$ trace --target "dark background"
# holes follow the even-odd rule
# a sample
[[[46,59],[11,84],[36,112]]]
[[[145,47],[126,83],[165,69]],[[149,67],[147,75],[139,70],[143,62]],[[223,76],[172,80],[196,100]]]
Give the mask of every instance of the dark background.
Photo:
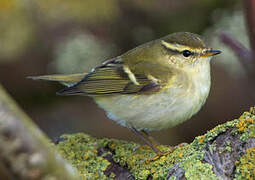
[[[247,34],[243,17],[242,4],[237,0],[168,0],[148,0],[144,1],[132,0],[102,0],[98,1],[90,0],[40,0],[36,1],[28,0],[24,1],[6,0],[0,0],[0,82],[24,110],[47,135],[52,139],[56,138],[65,133],[85,132],[97,137],[107,137],[137,141],[136,137],[128,130],[117,125],[106,117],[103,110],[99,109],[91,98],[78,96],[68,97],[55,96],[55,92],[63,87],[55,83],[39,82],[26,79],[26,76],[47,74],[84,72],[108,58],[114,57],[143,43],[166,35],[173,32],[182,31],[187,31],[201,34],[206,38],[213,48],[222,50],[223,54],[213,59],[212,64],[212,85],[210,94],[206,103],[200,112],[190,120],[174,128],[152,133],[158,141],[164,144],[173,145],[183,142],[191,142],[194,137],[202,134],[219,124],[237,117],[255,103],[254,90],[247,79],[247,74],[233,54],[219,41],[218,33],[223,31],[231,33],[241,42],[248,46]]]

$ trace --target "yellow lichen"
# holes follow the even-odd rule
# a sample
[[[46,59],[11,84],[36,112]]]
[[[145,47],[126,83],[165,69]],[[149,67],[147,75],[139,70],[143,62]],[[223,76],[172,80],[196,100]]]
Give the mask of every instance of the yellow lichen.
[[[110,162],[109,162],[102,157],[101,156],[97,156],[95,153],[99,147],[97,143],[95,143],[96,139],[89,136],[85,134],[79,133],[80,134],[70,135],[66,135],[62,136],[65,141],[59,143],[57,147],[58,147],[59,152],[68,160],[79,170],[82,177],[80,178],[85,179],[92,179],[96,177],[99,179],[104,179],[108,178],[103,174],[106,169],[110,164]],[[102,142],[101,146],[104,143]]]
[[[141,146],[135,143],[112,139],[97,139],[85,134],[63,135],[65,141],[61,142],[57,145],[60,152],[67,159],[79,170],[82,176],[88,179],[97,177],[99,179],[113,179],[114,174],[112,174],[108,177],[104,176],[104,172],[111,163],[104,158],[106,154],[110,154],[115,162],[128,169],[135,179],[146,179],[151,176],[155,179],[164,179],[169,171],[176,163],[180,163],[180,165],[185,171],[185,178],[189,180],[206,178],[209,179],[217,179],[212,170],[212,166],[203,162],[204,154],[203,149],[208,141],[213,141],[210,148],[215,148],[214,138],[228,130],[238,132],[233,135],[237,135],[246,139],[255,137],[255,122],[254,124],[255,115],[250,112],[246,112],[239,118],[221,125],[219,125],[202,136],[197,137],[192,143],[181,146],[177,146],[173,152],[147,164],[145,159],[153,158],[156,154],[147,146]],[[237,178],[240,174],[243,177],[250,173],[254,173],[251,168],[255,169],[254,163],[255,161],[254,148],[249,148],[240,160],[235,163],[237,167]],[[161,145],[157,147],[163,152],[167,152],[172,149],[170,147]],[[99,156],[100,148],[106,148],[111,149]],[[231,146],[230,142],[226,142],[226,150],[231,153]],[[248,172],[242,170],[246,168]],[[248,161],[249,159],[253,161]]]
[[[83,157],[84,160],[88,159],[89,156],[85,154]]]
[[[151,171],[151,173],[155,173],[156,172],[156,168],[152,168]]]
[[[205,136],[203,135],[198,137],[199,138],[199,142],[202,143],[204,142]]]
[[[245,117],[247,117],[247,113],[243,113],[246,115],[244,117],[243,115],[239,118],[240,120],[238,124],[236,124],[237,131],[238,130],[240,132],[246,130],[246,129],[249,125],[254,123],[254,119],[253,119],[248,116],[248,118]]]
[[[255,178],[255,147],[247,149],[245,154],[241,157],[239,162],[237,163],[238,165],[236,170],[236,174],[235,179],[238,180],[246,179],[249,180],[254,180]]]
[[[156,173],[153,174],[153,179],[157,179],[158,178],[158,174]]]
[[[254,123],[254,119],[250,118],[248,120],[247,118],[247,122],[250,124],[253,124]]]
[[[246,120],[240,120],[240,122],[235,126],[239,129],[236,130],[240,131],[244,131],[246,129],[247,125]]]

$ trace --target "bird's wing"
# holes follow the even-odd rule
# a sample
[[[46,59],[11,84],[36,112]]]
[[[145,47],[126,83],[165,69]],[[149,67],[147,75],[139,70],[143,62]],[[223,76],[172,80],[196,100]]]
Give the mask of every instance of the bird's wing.
[[[148,93],[152,91],[156,91],[160,89],[160,84],[159,84],[145,74],[141,73],[136,74],[131,71],[127,65],[126,67],[120,59],[113,59],[105,62],[101,65],[94,69],[89,73],[79,82],[74,85],[59,91],[58,94],[63,95],[74,95],[78,94],[83,95],[101,95],[122,94],[143,93],[147,92]]]

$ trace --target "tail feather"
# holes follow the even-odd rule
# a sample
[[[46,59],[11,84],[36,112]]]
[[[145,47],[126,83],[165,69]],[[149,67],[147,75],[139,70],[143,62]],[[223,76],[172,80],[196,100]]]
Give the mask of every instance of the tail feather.
[[[34,76],[30,76],[26,78],[29,78],[27,79],[38,80],[55,81],[60,83],[68,87],[69,87],[73,85],[82,80],[87,73],[77,73],[79,74],[62,75],[50,75]]]

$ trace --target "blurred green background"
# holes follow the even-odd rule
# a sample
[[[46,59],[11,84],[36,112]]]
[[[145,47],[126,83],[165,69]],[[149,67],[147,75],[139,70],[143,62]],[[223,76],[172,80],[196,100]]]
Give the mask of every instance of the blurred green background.
[[[28,80],[25,76],[48,74],[81,72],[88,71],[94,66],[107,59],[121,54],[145,42],[159,38],[173,32],[182,31],[188,31],[201,34],[206,38],[213,48],[222,50],[223,54],[215,58],[212,62],[212,87],[208,100],[200,112],[190,120],[172,129],[151,133],[158,141],[164,144],[173,145],[183,142],[191,142],[194,137],[203,133],[221,123],[239,116],[241,112],[255,104],[254,89],[250,85],[246,73],[232,52],[219,41],[218,33],[223,31],[232,33],[240,42],[249,47],[241,1],[235,0],[156,0],[102,0],[98,1],[86,0],[0,0],[0,81],[7,90],[25,111],[50,138],[54,139],[65,133],[85,132],[98,137],[108,137],[128,140],[139,141],[130,131],[117,125],[106,117],[103,110],[99,109],[91,98],[78,96],[66,97],[56,96],[55,92],[63,87],[55,83]]]

